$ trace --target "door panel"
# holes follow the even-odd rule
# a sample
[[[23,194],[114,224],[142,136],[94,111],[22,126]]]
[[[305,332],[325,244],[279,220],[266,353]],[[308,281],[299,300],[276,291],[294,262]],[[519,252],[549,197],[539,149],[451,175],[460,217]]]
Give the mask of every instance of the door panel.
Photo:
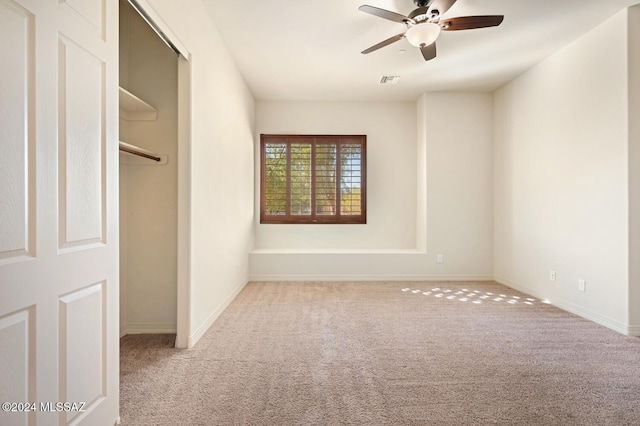
[[[33,344],[34,332],[32,316],[33,309],[26,309],[0,317],[0,349],[0,377],[4,378],[0,384],[0,401],[28,401],[34,398],[34,390],[30,380],[33,368]],[[0,410],[0,424],[4,425],[19,424],[28,424],[29,412],[17,413],[7,413]]]
[[[4,57],[0,64],[0,100],[0,115],[2,122],[0,133],[0,181],[4,187],[2,194],[4,198],[0,204],[0,217],[3,225],[0,229],[0,260],[28,255],[30,246],[30,237],[33,233],[32,224],[32,205],[28,202],[33,191],[33,180],[29,177],[33,156],[33,124],[30,119],[34,109],[31,96],[33,89],[30,76],[34,74],[30,59],[34,53],[31,41],[34,35],[33,17],[25,10],[6,0],[0,0],[0,26],[2,33],[0,40],[0,51]]]
[[[117,2],[104,0],[0,0],[0,122],[0,402],[35,403],[36,410],[29,413],[0,411],[0,425],[58,424],[113,425],[118,416],[118,256],[117,37]],[[77,404],[74,410],[57,410],[57,402]]]
[[[105,198],[103,180],[104,125],[103,121],[104,99],[104,63],[70,40],[61,36],[59,44],[59,95],[60,99],[58,114],[59,147],[60,219],[60,248],[90,243],[101,242],[103,233],[103,207]]]
[[[105,0],[60,0],[60,3],[63,8],[68,7],[70,11],[74,12],[85,20],[95,31],[96,35],[103,39],[104,37],[105,15],[104,17]]]
[[[62,399],[66,401],[83,401],[87,403],[87,409],[92,409],[94,404],[100,403],[102,398],[106,397],[106,369],[104,348],[107,348],[104,317],[105,286],[102,282],[77,291],[60,298],[59,307],[60,316],[59,327],[59,349],[60,393]],[[69,413],[65,421],[71,420],[79,413]],[[83,351],[77,351],[80,346]]]

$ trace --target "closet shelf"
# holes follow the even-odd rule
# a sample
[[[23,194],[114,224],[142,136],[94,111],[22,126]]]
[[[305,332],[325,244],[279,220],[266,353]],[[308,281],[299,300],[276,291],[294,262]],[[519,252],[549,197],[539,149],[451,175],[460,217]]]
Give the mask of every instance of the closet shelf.
[[[120,117],[128,121],[153,121],[157,119],[157,110],[147,103],[121,87],[119,89],[119,95]]]
[[[119,141],[119,150],[124,152],[149,159],[158,162],[158,163],[162,161],[162,158],[158,155],[152,152],[136,146],[134,145]]]

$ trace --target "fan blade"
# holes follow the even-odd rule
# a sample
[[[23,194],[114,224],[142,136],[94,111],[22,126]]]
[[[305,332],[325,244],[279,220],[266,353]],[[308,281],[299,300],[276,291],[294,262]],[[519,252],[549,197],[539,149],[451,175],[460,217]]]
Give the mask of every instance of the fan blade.
[[[456,2],[456,0],[435,0],[429,7],[429,11],[437,10],[438,11],[440,16],[441,16],[449,10]]]
[[[391,44],[404,38],[405,33],[403,31],[403,33],[396,35],[385,40],[361,52],[363,54],[367,54],[386,46]]]
[[[469,16],[453,18],[441,21],[440,24],[443,30],[449,31],[464,30],[499,26],[503,22],[504,16],[500,15],[494,15],[490,16]]]
[[[425,61],[428,61],[435,58],[436,56],[436,44],[435,42],[427,46],[422,46],[420,49],[422,54]]]
[[[357,9],[361,11],[367,13],[386,19],[396,22],[401,23],[409,22],[409,18],[403,15],[394,12],[379,8],[367,5],[363,5]]]

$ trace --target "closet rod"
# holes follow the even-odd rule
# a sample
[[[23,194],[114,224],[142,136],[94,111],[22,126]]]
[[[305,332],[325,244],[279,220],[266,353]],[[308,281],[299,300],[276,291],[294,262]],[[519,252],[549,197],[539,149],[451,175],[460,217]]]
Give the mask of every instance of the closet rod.
[[[125,152],[159,162],[162,160],[161,158],[148,151],[130,144],[128,144],[123,142],[119,142],[119,150]]]

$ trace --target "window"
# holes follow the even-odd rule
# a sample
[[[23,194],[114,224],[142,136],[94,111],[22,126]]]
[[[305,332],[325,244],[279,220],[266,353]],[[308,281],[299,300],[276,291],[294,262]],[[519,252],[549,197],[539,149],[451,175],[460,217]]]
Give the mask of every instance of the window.
[[[290,135],[261,135],[261,208],[260,217],[261,223],[305,223],[362,224],[366,223],[366,136]]]

